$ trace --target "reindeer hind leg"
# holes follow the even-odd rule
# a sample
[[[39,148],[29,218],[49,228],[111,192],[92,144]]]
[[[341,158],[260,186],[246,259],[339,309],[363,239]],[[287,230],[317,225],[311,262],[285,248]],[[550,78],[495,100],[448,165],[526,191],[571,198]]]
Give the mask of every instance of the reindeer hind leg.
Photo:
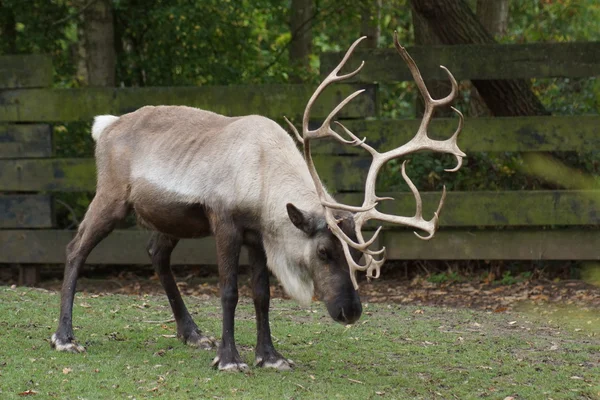
[[[77,353],[85,351],[84,347],[75,342],[72,325],[72,312],[77,280],[79,273],[88,256],[95,246],[103,240],[114,228],[116,224],[127,216],[130,208],[126,200],[122,198],[111,196],[98,192],[91,203],[74,239],[67,245],[65,268],[61,294],[60,316],[57,331],[52,335],[51,346],[57,350]]]

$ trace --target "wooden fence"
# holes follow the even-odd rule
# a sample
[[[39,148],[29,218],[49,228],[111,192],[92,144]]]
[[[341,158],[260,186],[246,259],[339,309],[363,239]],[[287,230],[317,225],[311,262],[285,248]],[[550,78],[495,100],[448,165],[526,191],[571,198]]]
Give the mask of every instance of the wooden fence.
[[[51,122],[90,120],[95,115],[107,113],[122,114],[149,104],[186,104],[229,115],[259,114],[278,119],[285,115],[298,119],[315,87],[308,85],[284,85],[205,87],[93,89],[51,89],[51,66],[48,58],[41,56],[0,56],[0,193],[0,254],[0,262],[23,265],[23,280],[31,283],[37,278],[38,265],[64,263],[66,245],[75,232],[55,229],[52,193],[72,191],[93,191],[95,187],[95,167],[93,158],[53,158]],[[386,229],[378,240],[388,248],[388,259],[583,260],[600,260],[600,232],[592,227],[600,224],[600,191],[597,186],[578,190],[530,191],[489,191],[449,192],[440,222],[441,228],[433,240],[424,243],[407,230]],[[443,63],[459,78],[494,79],[544,77],[588,77],[600,74],[600,43],[572,43],[566,44],[459,46],[409,49],[427,78],[440,78],[438,65]],[[468,155],[477,152],[499,152],[588,151],[600,148],[600,116],[568,117],[468,118],[459,145]],[[377,120],[377,113],[377,86],[374,81],[411,80],[401,59],[391,49],[357,53],[351,62],[367,61],[365,69],[353,83],[338,85],[326,92],[312,112],[315,119],[324,118],[345,96],[358,87],[366,88],[367,92],[348,105],[341,116],[349,128],[379,149],[402,144],[413,136],[419,124],[418,120]],[[360,203],[362,184],[370,159],[357,149],[328,142],[315,147],[317,166],[326,184],[345,202]],[[118,230],[108,237],[90,255],[88,262],[99,264],[150,264],[144,248],[150,233],[139,230]],[[213,239],[183,240],[173,253],[173,264],[215,264]],[[388,212],[413,213],[414,201],[410,193],[390,193],[398,200],[381,205]],[[457,120],[437,119],[432,124],[432,131],[453,132]],[[426,215],[431,215],[441,194],[427,191],[423,196]],[[326,54],[322,59],[323,70],[328,70],[341,59],[339,54]]]

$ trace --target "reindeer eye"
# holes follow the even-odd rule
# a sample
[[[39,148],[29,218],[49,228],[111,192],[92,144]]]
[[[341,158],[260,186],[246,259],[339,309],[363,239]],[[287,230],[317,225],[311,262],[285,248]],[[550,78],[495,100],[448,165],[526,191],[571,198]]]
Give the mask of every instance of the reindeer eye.
[[[317,253],[320,259],[325,260],[329,259],[328,258],[328,252],[326,247],[324,246],[318,246],[317,249]]]

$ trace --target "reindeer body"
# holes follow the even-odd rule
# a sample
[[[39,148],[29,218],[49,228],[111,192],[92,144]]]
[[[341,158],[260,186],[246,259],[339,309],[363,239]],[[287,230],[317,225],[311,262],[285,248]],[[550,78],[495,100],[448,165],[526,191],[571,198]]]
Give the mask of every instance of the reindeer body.
[[[305,304],[311,300],[313,293],[312,280],[295,267],[294,258],[298,259],[298,244],[302,242],[302,232],[289,223],[286,204],[291,202],[303,210],[313,213],[323,212],[303,158],[290,136],[275,122],[260,116],[228,117],[190,107],[170,106],[150,107],[143,108],[114,120],[99,136],[96,151],[98,170],[98,191],[103,191],[106,184],[111,191],[116,182],[128,190],[127,201],[135,211],[142,225],[177,238],[203,237],[212,234],[211,222],[231,218],[244,232],[244,240],[249,243],[263,240],[269,268],[278,278],[291,296]]]

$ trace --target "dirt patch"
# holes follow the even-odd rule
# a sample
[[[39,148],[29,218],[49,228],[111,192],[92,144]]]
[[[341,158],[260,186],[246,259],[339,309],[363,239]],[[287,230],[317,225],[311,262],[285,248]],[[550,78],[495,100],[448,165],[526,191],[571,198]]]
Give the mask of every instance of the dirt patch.
[[[360,292],[363,302],[426,305],[480,309],[501,312],[513,309],[518,304],[528,302],[535,305],[548,304],[560,304],[594,308],[600,310],[600,288],[580,280],[523,279],[510,284],[506,284],[475,278],[462,278],[460,282],[447,282],[439,283],[431,282],[431,277],[417,275],[409,279],[395,274],[385,274],[381,279],[360,283]],[[132,271],[124,270],[100,279],[84,277],[78,281],[78,290],[90,293],[151,294],[160,294],[164,293],[156,275],[144,276]],[[218,279],[212,274],[199,277],[198,274],[177,275],[178,286],[184,295],[205,298],[219,295]],[[57,277],[40,282],[39,287],[51,290],[60,290],[61,281]],[[240,291],[242,296],[250,297],[249,275],[243,274],[240,280]],[[275,283],[271,289],[272,298],[287,298],[281,286]]]

